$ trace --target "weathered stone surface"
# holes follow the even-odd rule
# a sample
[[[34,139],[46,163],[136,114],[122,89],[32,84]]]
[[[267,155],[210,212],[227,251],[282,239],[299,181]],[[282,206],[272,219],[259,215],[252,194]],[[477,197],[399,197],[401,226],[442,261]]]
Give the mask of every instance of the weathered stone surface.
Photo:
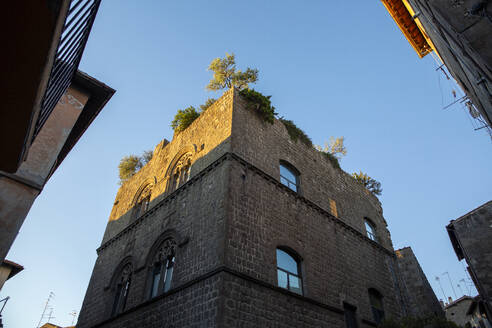
[[[399,317],[402,311],[402,301],[397,267],[390,237],[379,201],[344,172],[336,169],[316,150],[291,141],[282,123],[275,121],[274,126],[263,122],[240,97],[236,90],[229,90],[187,129],[176,135],[170,143],[163,142],[155,148],[153,160],[119,189],[80,314],[78,327],[344,327],[343,301],[356,306],[360,327],[371,326],[373,318],[368,295],[368,288],[376,288],[383,296],[384,309],[387,316]],[[164,236],[174,236],[178,244],[171,290],[149,301],[149,279],[152,268],[148,260],[156,243]],[[302,258],[301,271],[304,294],[298,295],[277,287],[276,250],[278,246],[289,247]],[[124,263],[131,263],[134,269],[125,311],[111,319],[111,309],[115,295],[112,282]],[[300,194],[279,183],[279,160],[288,161],[300,171]],[[192,160],[190,179],[174,191],[173,187],[174,168],[180,156],[189,152]],[[150,208],[141,216],[135,217],[138,195],[149,183],[152,187]],[[363,222],[366,216],[375,223],[379,244],[367,238]]]
[[[465,259],[468,265],[468,269],[481,298],[485,303],[488,316],[492,318],[492,201],[490,201],[457,219],[451,221],[447,228],[452,244],[459,259]]]
[[[423,271],[415,255],[409,246],[396,250],[398,267],[403,281],[403,289],[407,295],[408,299],[407,301],[409,312],[408,314],[416,317],[444,316],[444,312]]]

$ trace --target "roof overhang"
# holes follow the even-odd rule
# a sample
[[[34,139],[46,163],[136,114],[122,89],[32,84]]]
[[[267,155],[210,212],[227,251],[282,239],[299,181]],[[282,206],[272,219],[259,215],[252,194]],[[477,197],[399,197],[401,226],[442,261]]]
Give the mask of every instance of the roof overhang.
[[[87,74],[78,70],[74,76],[71,86],[72,87],[85,93],[89,96],[89,98],[73,127],[57,158],[57,160],[51,172],[51,175],[61,163],[100,112],[116,91],[115,90]]]
[[[429,53],[433,51],[433,47],[431,42],[425,35],[422,27],[417,24],[413,10],[406,0],[381,0],[383,4],[408,41],[417,53],[420,58],[424,57]]]
[[[453,221],[451,221],[449,225],[445,227],[447,231],[454,250],[459,260],[462,260],[464,257],[464,253],[462,249],[458,240],[458,237],[456,236],[456,232],[453,225]]]
[[[3,260],[2,264],[1,265],[2,267],[6,267],[10,269],[10,272],[8,277],[7,280],[11,278],[24,269],[24,267],[23,266],[11,261],[7,260]]]

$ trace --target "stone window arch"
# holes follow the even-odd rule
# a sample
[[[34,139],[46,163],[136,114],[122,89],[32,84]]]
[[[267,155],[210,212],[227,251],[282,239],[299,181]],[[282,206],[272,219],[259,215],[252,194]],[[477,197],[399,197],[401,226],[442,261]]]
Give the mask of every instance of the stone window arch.
[[[129,291],[131,286],[133,267],[130,261],[118,269],[118,270],[112,285],[113,303],[111,312],[111,316],[115,316],[123,312],[125,309]]]
[[[134,219],[135,219],[143,215],[149,208],[150,201],[152,190],[152,185],[148,183],[139,193],[139,194],[134,203],[134,210],[133,215]]]
[[[182,155],[179,158],[174,164],[172,169],[169,175],[168,191],[172,192],[188,181],[190,177],[191,166],[192,162],[193,156],[191,152],[187,152]]]
[[[150,299],[170,290],[171,288],[172,280],[174,269],[177,244],[174,238],[170,237],[162,241],[158,247],[154,251],[152,255],[151,262],[149,265],[149,289],[148,293]]]

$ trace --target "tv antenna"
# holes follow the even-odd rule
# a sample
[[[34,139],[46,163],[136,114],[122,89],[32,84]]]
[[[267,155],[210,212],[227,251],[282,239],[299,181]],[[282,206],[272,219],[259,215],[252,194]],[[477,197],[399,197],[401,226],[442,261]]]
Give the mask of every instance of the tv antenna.
[[[457,298],[457,296],[453,285],[451,280],[449,272],[445,272],[441,275],[447,275],[451,286],[453,291],[453,293],[455,297],[456,300]]]
[[[55,294],[52,292],[50,292],[47,300],[45,304],[45,306],[38,324],[37,327],[38,328],[41,326],[41,323],[46,314],[46,312],[49,308],[49,302],[50,302],[53,297],[54,299]],[[51,307],[50,319],[51,317],[52,311],[53,311]]]
[[[463,283],[467,289],[468,293],[468,295],[471,295],[471,291],[469,286],[466,282],[464,278],[460,280],[459,281],[459,282],[463,282]]]
[[[466,295],[465,294],[462,289],[460,285],[461,284],[457,284],[457,286],[459,289],[462,295]]]
[[[444,300],[448,300],[447,299],[446,295],[441,284],[440,279],[437,275],[435,278],[435,279],[438,283],[440,287],[442,293],[444,297]]]
[[[72,325],[73,327],[75,319],[77,315],[77,314],[76,310],[74,310],[68,314],[73,317],[72,320],[71,326]]]

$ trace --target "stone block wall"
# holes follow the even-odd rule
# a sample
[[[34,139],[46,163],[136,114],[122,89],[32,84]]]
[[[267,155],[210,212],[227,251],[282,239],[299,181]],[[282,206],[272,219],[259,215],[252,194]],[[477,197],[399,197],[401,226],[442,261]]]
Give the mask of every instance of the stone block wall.
[[[294,166],[300,173],[300,195],[313,202],[325,210],[330,212],[365,235],[364,217],[369,218],[375,225],[380,244],[392,251],[392,244],[386,221],[383,216],[381,204],[377,198],[348,174],[334,167],[321,153],[299,141],[292,141],[282,122],[275,120],[273,125],[264,121],[248,108],[248,104],[242,99],[236,90],[234,98],[234,108],[231,139],[233,152],[245,160],[279,181],[279,161],[284,160]],[[330,199],[336,203],[336,213],[332,212],[330,204]]]
[[[355,306],[361,319],[369,321],[373,319],[368,296],[368,288],[376,288],[384,297],[384,307],[387,316],[400,317],[402,307],[398,280],[392,274],[396,265],[393,254],[384,247],[369,239],[364,235],[328,212],[301,198],[294,192],[245,162],[235,160],[231,163],[229,212],[227,226],[225,266],[276,287],[277,277],[276,249],[280,246],[288,247],[296,252],[302,259],[302,270],[304,296],[322,304],[342,311],[343,301]],[[279,292],[270,292],[270,297],[275,297]]]
[[[444,312],[418,261],[410,247],[406,247],[396,251],[398,267],[404,284],[404,290],[408,297],[408,303],[409,315],[420,317],[437,316],[444,316]]]
[[[464,258],[468,265],[470,274],[481,297],[486,303],[488,315],[492,317],[492,201],[489,201],[471,212],[455,220],[452,220],[447,227],[448,233],[450,234],[451,240],[459,259]]]
[[[112,238],[130,224],[134,218],[133,211],[138,191],[147,185],[151,185],[152,189],[150,207],[152,207],[165,197],[168,184],[171,163],[184,153],[189,152],[193,155],[193,164],[191,170],[191,177],[196,175],[225,153],[230,151],[230,143],[232,108],[232,90],[227,92],[185,130],[174,135],[172,143],[164,139],[155,147],[152,159],[131,178],[122,185],[117,194],[115,201],[103,239],[103,243]]]
[[[343,302],[355,306],[360,327],[375,327],[367,289],[374,288],[382,294],[386,317],[400,317],[403,307],[394,253],[379,201],[344,172],[336,169],[317,151],[292,141],[281,123],[277,121],[272,125],[262,122],[245,104],[236,90],[230,90],[184,131],[175,135],[171,142],[163,141],[155,149],[153,159],[119,189],[80,314],[78,327],[345,327]],[[153,245],[164,235],[173,235],[178,243],[171,291],[149,300],[149,279],[151,270],[148,259]],[[276,249],[280,245],[296,251],[302,259],[303,296],[277,287]],[[115,276],[125,263],[132,263],[132,281],[124,312],[111,319],[111,310],[115,294],[111,284]],[[185,151],[193,154],[190,179],[175,191],[168,190],[169,169]],[[301,193],[296,193],[279,182],[279,160],[286,160],[301,172]],[[141,217],[135,217],[133,209],[138,194],[147,184],[152,187],[150,208]],[[364,216],[375,222],[379,243],[367,238],[363,223]]]
[[[225,207],[228,166],[226,161],[221,161],[205,175],[198,175],[148,212],[108,242],[104,243],[98,250],[98,256],[80,314],[78,327],[91,327],[110,318],[115,295],[110,283],[121,267],[122,262],[130,262],[133,268],[132,281],[125,309],[132,309],[149,300],[149,279],[152,268],[148,261],[151,254],[151,249],[164,233],[174,237],[178,245],[171,289],[183,288],[183,294],[192,293],[194,298],[196,293],[207,295],[210,287],[203,287],[207,293],[195,291],[195,285],[184,287],[196,280],[203,281],[205,276],[222,265],[223,257]],[[183,311],[183,306],[178,302],[171,303],[175,312]],[[131,312],[135,315],[147,310],[142,308]],[[120,320],[131,318],[133,314],[124,314]]]

